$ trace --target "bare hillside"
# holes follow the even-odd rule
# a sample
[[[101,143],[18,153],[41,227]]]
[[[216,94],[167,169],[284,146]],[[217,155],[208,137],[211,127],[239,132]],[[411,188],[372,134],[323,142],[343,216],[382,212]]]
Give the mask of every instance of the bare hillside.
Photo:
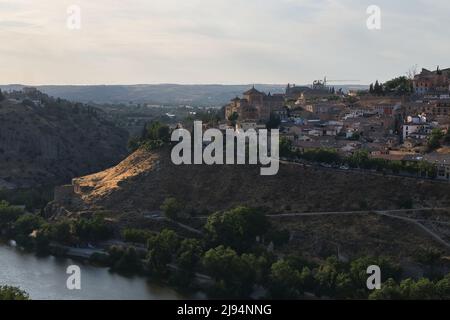
[[[412,203],[414,207],[450,206],[450,185],[446,184],[402,178],[328,170],[300,166],[295,164],[281,164],[279,172],[276,176],[260,176],[258,166],[224,166],[188,165],[176,166],[171,163],[168,150],[153,152],[139,150],[118,165],[105,171],[77,179],[75,185],[86,207],[96,207],[118,212],[141,212],[158,210],[165,198],[173,197],[186,204],[187,209],[198,214],[225,209],[240,205],[267,208],[271,213],[289,212],[334,211],[378,209],[398,209],[406,202]]]

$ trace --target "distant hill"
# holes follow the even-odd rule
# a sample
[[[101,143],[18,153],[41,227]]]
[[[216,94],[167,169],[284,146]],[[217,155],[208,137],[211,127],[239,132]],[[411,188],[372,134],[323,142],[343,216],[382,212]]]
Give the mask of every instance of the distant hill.
[[[104,169],[117,163],[127,155],[126,143],[128,138],[128,133],[102,118],[101,111],[94,108],[68,102],[64,100],[51,98],[38,92],[35,98],[22,98],[20,93],[10,95],[4,100],[0,102],[0,188],[30,187],[68,182],[73,177],[98,171]]]
[[[241,94],[252,86],[252,84],[244,85],[188,85],[166,84],[150,85],[145,84],[141,85],[95,85],[83,86],[75,85],[71,86],[61,85],[54,85],[36,86],[39,90],[51,96],[58,97],[72,101],[84,102],[109,103],[145,103],[163,105],[182,105],[205,106],[221,106],[225,104],[234,97]],[[286,85],[276,84],[256,84],[255,87],[259,90],[268,93],[284,93]],[[0,89],[8,91],[13,90],[20,90],[24,85],[6,85],[0,87]],[[349,88],[367,88],[367,86],[344,85],[335,87],[345,90]]]

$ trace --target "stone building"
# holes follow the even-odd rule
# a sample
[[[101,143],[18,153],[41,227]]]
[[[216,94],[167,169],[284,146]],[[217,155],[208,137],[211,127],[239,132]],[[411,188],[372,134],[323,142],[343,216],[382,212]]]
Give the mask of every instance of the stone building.
[[[413,80],[413,87],[416,94],[422,95],[432,93],[448,93],[450,84],[450,68],[445,69],[441,70],[438,66],[435,71],[431,71],[423,68],[420,74],[416,75]]]
[[[243,93],[243,98],[235,97],[229,104],[225,106],[225,115],[226,119],[230,119],[235,114],[237,114],[240,121],[246,121],[263,122],[267,121],[270,117],[271,112],[284,108],[284,95],[280,94],[266,94],[257,90],[253,86],[251,89]]]

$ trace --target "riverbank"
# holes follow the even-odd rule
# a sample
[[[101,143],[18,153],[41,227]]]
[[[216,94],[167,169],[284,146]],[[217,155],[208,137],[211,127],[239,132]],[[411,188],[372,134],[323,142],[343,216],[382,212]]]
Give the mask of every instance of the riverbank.
[[[87,299],[98,300],[108,299],[117,300],[154,300],[191,299],[202,298],[197,295],[184,295],[165,285],[158,284],[143,276],[133,276],[127,277],[110,271],[106,268],[91,265],[82,259],[74,259],[58,256],[38,256],[34,254],[6,244],[0,244],[0,285],[9,285],[18,287],[27,292],[32,300],[67,300],[78,299],[83,300]],[[81,267],[81,290],[69,290],[66,286],[67,277],[69,276],[66,272],[67,267],[75,264]]]

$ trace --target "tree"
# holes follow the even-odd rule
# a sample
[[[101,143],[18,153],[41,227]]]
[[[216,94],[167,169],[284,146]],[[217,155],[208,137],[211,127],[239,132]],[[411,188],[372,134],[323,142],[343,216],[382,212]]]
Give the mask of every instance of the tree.
[[[440,129],[436,128],[437,129],[433,129],[431,135],[428,140],[427,147],[428,147],[428,151],[432,151],[440,147],[441,145],[441,140],[444,136],[444,132]]]
[[[381,285],[381,289],[372,291],[372,292],[369,296],[370,301],[371,300],[398,300],[402,298],[402,293],[399,287],[393,279],[389,279]]]
[[[283,260],[279,260],[271,266],[269,278],[269,292],[272,299],[294,299],[299,298],[303,291],[301,288],[301,275],[299,271],[293,268],[287,261]]]
[[[228,298],[233,297],[248,297],[251,293],[255,284],[261,281],[265,272],[264,271],[267,263],[265,257],[258,257],[252,254],[244,254],[240,256],[233,249],[221,245],[206,252],[202,260],[203,265],[207,273],[216,280],[217,285],[212,295]]]
[[[35,230],[39,229],[45,222],[43,218],[37,215],[33,214],[27,214],[20,216],[16,221],[13,226],[15,234],[24,235],[28,236],[30,234]]]
[[[2,228],[6,227],[17,220],[24,212],[23,209],[13,206],[12,206],[7,202],[3,200],[1,201],[0,202],[0,228]]]
[[[80,240],[85,241],[94,241],[107,240],[112,235],[112,231],[110,227],[105,223],[104,219],[98,216],[88,219],[82,218],[74,222],[74,230],[75,234]]]
[[[127,228],[122,231],[122,235],[125,241],[128,242],[138,243],[147,244],[148,239],[152,237],[152,232],[146,230],[138,229]]]
[[[293,153],[292,148],[292,141],[288,139],[285,137],[281,137],[280,142],[279,148],[280,156],[288,158],[292,156]]]
[[[73,235],[71,231],[72,227],[71,222],[67,219],[63,219],[49,225],[47,225],[43,228],[42,228],[41,232],[46,233],[47,233],[50,239],[55,241],[59,243],[63,243],[67,244],[71,243],[73,239]]]
[[[178,250],[180,243],[179,239],[176,233],[172,230],[164,229],[159,234],[154,236],[149,239],[147,245],[148,249],[147,260],[147,266],[149,270],[153,275],[158,276],[165,276],[168,272],[167,265],[172,261],[172,257],[175,255]]]
[[[124,273],[129,274],[135,273],[140,271],[142,267],[142,264],[138,254],[135,248],[133,247],[127,247],[123,252],[122,256],[115,262],[113,266],[113,270]]]
[[[170,130],[168,126],[164,125],[157,121],[153,122],[150,122],[152,123],[146,125],[145,128],[142,138],[146,140],[160,140],[164,142],[166,142],[170,141]]]
[[[171,198],[166,198],[160,208],[163,212],[166,217],[170,219],[177,220],[179,217],[180,212],[182,209],[182,205],[175,199],[177,198],[169,197]]]
[[[16,287],[10,286],[0,286],[0,300],[29,300],[29,295],[24,291]]]
[[[221,213],[217,212],[208,217],[207,223],[205,225],[207,240],[211,242],[214,245],[218,245],[223,244],[239,251],[242,251],[250,247],[255,244],[257,236],[262,236],[266,234],[269,227],[269,223],[265,215],[257,210],[244,207],[237,207],[237,208]]]
[[[373,88],[373,93],[377,95],[379,95],[383,94],[383,85],[378,82],[378,81],[377,79]]]
[[[401,76],[390,80],[383,84],[386,91],[391,92],[397,94],[404,94],[412,92],[412,81],[405,76]]]
[[[324,263],[320,265],[315,274],[315,279],[317,282],[318,288],[317,286],[318,294],[321,295],[334,296],[336,291],[336,280],[339,274],[343,271],[339,262],[336,257],[329,257]]]
[[[204,250],[200,241],[196,239],[184,239],[180,244],[180,246],[176,255],[175,262],[177,270],[171,279],[177,286],[188,287],[192,284],[192,282],[195,277],[195,273],[198,268],[199,267]]]
[[[436,292],[438,295],[440,299],[444,299],[446,300],[450,299],[450,274],[447,274],[443,279],[439,280],[436,284]]]

